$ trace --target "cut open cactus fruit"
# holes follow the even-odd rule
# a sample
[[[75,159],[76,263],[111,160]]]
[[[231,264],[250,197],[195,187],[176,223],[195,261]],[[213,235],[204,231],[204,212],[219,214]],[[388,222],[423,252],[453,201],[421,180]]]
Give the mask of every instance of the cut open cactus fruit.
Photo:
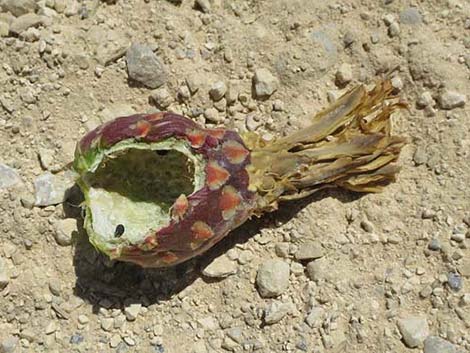
[[[83,137],[76,147],[74,168],[79,175],[77,182],[84,194],[85,221],[84,225],[92,245],[113,259],[135,263],[145,267],[159,267],[175,265],[203,253],[252,216],[275,210],[279,201],[300,199],[326,187],[337,186],[360,192],[377,192],[394,180],[399,169],[395,162],[405,142],[404,138],[391,135],[391,114],[405,105],[391,93],[393,89],[389,80],[382,80],[370,92],[362,85],[346,93],[333,104],[313,117],[308,127],[292,134],[269,142],[253,132],[241,134],[221,128],[205,129],[189,119],[172,113],[141,114],[118,118],[100,126]]]

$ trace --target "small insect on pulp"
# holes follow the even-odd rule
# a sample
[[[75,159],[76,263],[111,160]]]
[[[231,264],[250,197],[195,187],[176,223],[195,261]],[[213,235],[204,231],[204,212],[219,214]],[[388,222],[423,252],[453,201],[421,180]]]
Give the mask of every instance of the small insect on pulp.
[[[124,226],[122,224],[118,224],[116,227],[114,234],[115,237],[119,237],[123,235],[125,230]]]

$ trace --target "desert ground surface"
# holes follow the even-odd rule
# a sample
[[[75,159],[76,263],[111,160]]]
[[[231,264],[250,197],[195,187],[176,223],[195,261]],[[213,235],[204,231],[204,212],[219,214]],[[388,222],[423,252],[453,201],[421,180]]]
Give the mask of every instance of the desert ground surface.
[[[366,0],[336,1],[296,0],[107,0],[0,0],[0,352],[152,352],[159,353],[266,352],[325,353],[332,352],[450,353],[470,352],[470,51],[470,2],[463,0]],[[206,126],[224,126],[242,131],[254,131],[269,139],[303,128],[313,114],[356,85],[369,84],[391,72],[394,87],[410,108],[393,117],[394,133],[409,138],[399,160],[402,169],[396,182],[379,194],[358,194],[341,190],[325,190],[301,201],[282,204],[279,210],[243,225],[205,255],[165,270],[147,269],[106,259],[90,245],[82,228],[79,191],[72,189],[64,203],[64,190],[73,184],[73,175],[67,170],[77,142],[87,131],[118,116],[164,110],[183,114]],[[251,81],[258,71],[263,82],[263,92],[255,92]],[[259,274],[272,293],[267,297],[260,292]]]

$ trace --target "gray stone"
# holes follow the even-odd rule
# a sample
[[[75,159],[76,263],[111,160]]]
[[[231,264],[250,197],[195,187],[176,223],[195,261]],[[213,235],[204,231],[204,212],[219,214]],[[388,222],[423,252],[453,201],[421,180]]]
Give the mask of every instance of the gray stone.
[[[13,336],[8,336],[0,342],[0,353],[13,353],[15,350],[18,344],[19,340],[17,337]]]
[[[111,64],[116,61],[120,58],[125,55],[130,43],[126,36],[122,32],[118,31],[111,31],[105,32],[100,28],[94,28],[90,33],[91,37],[92,36],[91,40],[95,43],[96,47],[95,51],[98,62],[102,65],[106,66]]]
[[[418,108],[423,108],[434,105],[434,100],[430,92],[426,91],[424,91],[418,98],[416,103]]]
[[[463,286],[463,283],[462,278],[458,273],[452,272],[448,274],[447,283],[450,288],[454,291],[457,292],[461,290]]]
[[[286,258],[289,256],[290,248],[290,244],[286,242],[281,242],[283,243],[277,243],[275,246],[275,251],[276,255],[282,258]]]
[[[401,25],[402,24],[411,25],[418,25],[422,23],[422,16],[417,8],[411,7],[402,11],[399,16]]]
[[[293,312],[295,308],[292,303],[283,303],[278,301],[274,301],[266,308],[264,316],[264,320],[265,324],[270,325],[276,323],[280,321],[287,315]]]
[[[448,90],[445,90],[439,94],[438,99],[439,107],[442,109],[446,110],[450,110],[455,108],[462,107],[466,104],[467,99],[465,95],[457,92]]]
[[[451,343],[439,337],[435,336],[430,336],[424,340],[424,353],[456,353],[458,352],[455,346]]]
[[[336,86],[343,87],[353,80],[353,74],[351,65],[346,63],[343,63],[336,72],[335,77]]]
[[[36,27],[40,25],[44,25],[49,22],[47,20],[44,16],[42,16],[32,13],[28,13],[17,18],[13,21],[10,27],[10,32],[16,35],[20,34],[26,30],[31,27]]]
[[[0,0],[0,6],[3,12],[9,12],[17,17],[25,14],[35,12],[38,7],[36,0]]]
[[[255,97],[261,99],[265,99],[272,95],[278,88],[279,82],[277,78],[273,75],[266,69],[262,68],[255,71],[253,78],[253,84]]]
[[[324,253],[323,248],[319,242],[316,242],[310,241],[299,245],[299,248],[295,255],[296,260],[301,261],[308,260],[312,260],[320,258],[324,256]]]
[[[128,306],[124,309],[124,313],[128,321],[135,321],[137,318],[141,310],[142,306],[141,304],[136,303]]]
[[[150,47],[137,43],[133,43],[127,51],[126,55],[127,67],[129,75],[131,79],[141,83],[149,88],[155,89],[165,84],[168,78],[168,71],[164,65]]]
[[[208,277],[215,278],[224,278],[234,274],[237,272],[237,267],[236,262],[231,261],[227,256],[223,255],[216,258],[202,271],[203,275]]]
[[[2,290],[8,285],[9,281],[9,276],[4,261],[0,256],[0,290]]]
[[[54,156],[54,152],[49,149],[43,148],[39,148],[38,152],[39,158],[41,165],[45,170],[49,170],[53,164],[55,159]]]
[[[427,321],[425,317],[419,316],[411,316],[398,320],[398,327],[403,338],[404,343],[410,348],[414,348],[422,345],[424,341],[429,335],[429,329]]]
[[[4,164],[0,163],[0,189],[6,189],[14,186],[22,182],[21,178],[16,170]]]
[[[317,260],[309,262],[306,267],[307,274],[308,278],[314,281],[317,281],[322,280],[326,278],[327,265],[325,260],[323,259],[317,259]]]
[[[71,245],[74,234],[77,232],[77,224],[75,219],[69,218],[67,219],[60,220],[55,223],[55,229],[54,236],[58,244],[62,246],[67,246]]]
[[[260,265],[257,273],[256,282],[259,292],[262,297],[274,297],[278,296],[287,290],[289,284],[289,280],[290,268],[289,264],[283,261],[279,260],[268,260]]]
[[[153,90],[150,95],[149,98],[150,102],[160,109],[165,109],[169,106],[170,106],[173,101],[173,99],[169,92],[164,88],[158,88],[160,89]]]
[[[67,172],[56,174],[52,174],[48,172],[37,177],[34,182],[35,190],[35,206],[44,206],[55,205],[63,202],[66,198],[66,193],[75,183],[75,174],[67,171]]]
[[[213,101],[217,101],[221,100],[224,96],[227,90],[227,88],[224,82],[222,81],[216,81],[211,87],[209,93],[210,96]]]
[[[428,249],[434,251],[439,251],[441,248],[441,244],[439,240],[440,239],[433,238],[428,244]]]
[[[305,320],[306,324],[312,328],[317,328],[321,327],[325,314],[325,312],[323,308],[319,307],[313,307],[309,312]]]

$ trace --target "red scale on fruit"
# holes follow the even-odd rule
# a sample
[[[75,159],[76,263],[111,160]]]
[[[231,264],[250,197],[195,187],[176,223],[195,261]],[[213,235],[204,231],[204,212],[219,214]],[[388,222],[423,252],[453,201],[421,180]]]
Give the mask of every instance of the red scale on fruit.
[[[223,143],[222,148],[222,150],[227,159],[228,159],[230,163],[235,164],[239,164],[243,163],[249,154],[249,151],[243,146],[239,143],[235,141],[231,140],[228,141]]]
[[[214,233],[210,226],[206,223],[201,221],[196,221],[191,228],[191,229],[194,239],[199,240],[205,240],[209,239],[214,236]]]
[[[219,201],[219,206],[222,211],[222,215],[224,220],[228,220],[234,217],[236,213],[238,207],[242,201],[242,198],[233,186],[228,185],[223,188],[221,194]]]
[[[172,218],[177,220],[181,220],[184,216],[188,209],[189,205],[187,197],[183,194],[181,194],[176,200],[172,208]]]
[[[203,146],[205,142],[206,138],[206,133],[200,130],[198,130],[192,129],[194,130],[189,130],[185,133],[190,142],[192,147],[195,148],[199,148]]]
[[[211,160],[206,167],[206,179],[209,189],[214,190],[219,188],[224,185],[229,178],[230,177],[230,173],[216,162]]]

